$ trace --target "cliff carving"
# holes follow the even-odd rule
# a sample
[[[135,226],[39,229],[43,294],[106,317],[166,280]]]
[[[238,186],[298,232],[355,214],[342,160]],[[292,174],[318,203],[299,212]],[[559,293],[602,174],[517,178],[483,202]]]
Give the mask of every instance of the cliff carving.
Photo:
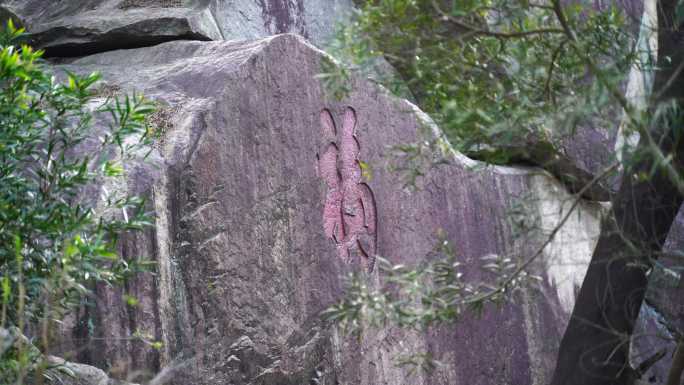
[[[360,145],[355,132],[356,126],[356,113],[350,106],[344,110],[344,117],[340,138],[337,140],[337,130],[330,110],[324,109],[321,113],[321,122],[324,137],[328,142],[319,158],[319,171],[328,188],[323,216],[325,234],[333,241],[342,260],[348,263],[357,260],[371,273],[375,264],[376,246],[376,206],[371,189],[362,180],[361,164],[359,160]]]
[[[388,327],[370,330],[360,340],[319,319],[321,311],[338,300],[345,289],[345,275],[362,267],[368,286],[378,285],[385,278],[375,266],[376,255],[397,264],[418,265],[426,260],[442,232],[454,246],[466,273],[479,277],[478,258],[490,254],[523,256],[536,249],[570,205],[573,196],[551,176],[537,169],[487,166],[447,149],[448,164],[424,170],[417,190],[405,189],[390,168],[392,146],[428,141],[441,134],[428,117],[408,101],[395,98],[371,82],[351,77],[349,97],[341,101],[331,97],[316,76],[331,58],[301,37],[321,47],[332,34],[334,25],[352,10],[352,0],[93,0],[52,2],[47,8],[44,0],[0,0],[0,17],[10,17],[29,28],[32,43],[52,57],[71,57],[54,66],[58,72],[103,72],[102,98],[137,90],[158,103],[161,135],[149,159],[126,162],[127,185],[103,187],[147,195],[156,225],[142,233],[123,235],[119,247],[123,258],[148,257],[156,262],[155,272],[132,277],[117,288],[100,286],[72,319],[64,320],[59,347],[53,353],[94,367],[67,364],[83,372],[78,383],[119,384],[117,379],[143,383],[161,371],[163,384],[260,385],[345,384],[350,385],[547,384],[559,343],[599,232],[600,205],[583,201],[531,269],[544,280],[538,286],[522,288],[511,302],[445,327],[419,332]],[[607,137],[582,133],[569,147],[574,158],[560,167],[578,167],[588,179],[605,158]],[[444,364],[431,373],[410,374],[410,368],[396,366],[397,356],[425,351]],[[642,310],[639,329],[650,336],[662,331],[662,298],[653,298]],[[538,227],[521,236],[511,222],[512,213]],[[634,354],[663,347],[660,338],[637,343]],[[651,370],[660,379],[668,367],[666,358]],[[589,196],[605,200],[607,189]],[[373,169],[373,179],[364,177],[365,166]],[[128,306],[123,298],[137,298],[136,306]],[[159,350],[151,346],[149,340],[162,342]]]
[[[126,373],[174,370],[168,377],[175,384],[432,384],[543,383],[551,371],[556,344],[567,322],[567,307],[572,305],[572,287],[580,283],[598,231],[598,205],[580,203],[580,215],[573,215],[534,270],[545,279],[541,286],[521,291],[515,302],[429,333],[410,332],[392,328],[369,330],[361,341],[320,320],[320,312],[336,301],[345,289],[345,275],[359,265],[371,271],[375,253],[395,263],[416,265],[428,258],[442,231],[447,234],[468,274],[479,274],[477,260],[487,253],[521,255],[535,247],[571,201],[567,192],[550,177],[533,170],[481,166],[457,153],[448,154],[449,164],[427,169],[415,191],[405,189],[388,167],[393,160],[390,146],[422,141],[430,120],[409,102],[388,96],[382,88],[358,78],[350,79],[351,94],[342,102],[330,97],[316,76],[327,56],[297,36],[286,34],[259,40],[220,42],[177,41],[140,49],[107,52],[82,58],[58,69],[80,72],[101,71],[109,86],[124,91],[139,90],[173,112],[163,137],[149,161],[127,163],[128,186],[107,186],[147,193],[157,221],[153,230],[122,241],[122,254],[131,258],[143,254],[157,261],[156,275],[140,275],[120,289],[98,288],[97,303],[82,315],[92,327],[80,334],[81,359],[124,379]],[[518,197],[530,198],[525,216],[542,218],[540,233],[520,240],[507,219]],[[396,356],[425,350],[445,364],[432,374],[409,375],[409,368],[396,367]],[[163,342],[160,352],[130,337],[137,332]],[[142,299],[136,307],[125,306],[119,299],[125,295]],[[366,278],[371,286],[384,278],[376,268]],[[362,176],[361,161],[374,171],[371,181]]]

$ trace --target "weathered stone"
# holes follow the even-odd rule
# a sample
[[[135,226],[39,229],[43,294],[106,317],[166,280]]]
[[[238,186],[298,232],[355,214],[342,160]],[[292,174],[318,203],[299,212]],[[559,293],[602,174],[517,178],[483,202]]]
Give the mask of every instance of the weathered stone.
[[[171,40],[214,40],[264,37],[274,34],[289,32],[297,33],[310,39],[317,44],[323,44],[333,32],[335,23],[342,20],[352,7],[350,0],[263,0],[255,1],[191,0],[96,0],[55,2],[46,8],[44,0],[5,0],[0,3],[0,17],[18,19],[27,27],[33,45],[45,49],[48,56],[81,56],[110,50],[148,46]]]
[[[78,72],[100,71],[111,86],[124,91],[138,90],[175,111],[161,146],[146,163],[128,164],[129,191],[148,192],[157,220],[153,231],[124,239],[122,250],[127,259],[144,254],[158,262],[156,276],[142,275],[119,290],[98,287],[98,303],[88,316],[95,326],[87,361],[126,373],[136,369],[165,370],[165,377],[178,384],[545,384],[554,365],[555,353],[598,234],[600,207],[582,202],[531,269],[545,278],[542,284],[516,292],[513,303],[485,310],[481,317],[468,316],[456,324],[422,333],[390,328],[366,332],[360,341],[321,321],[319,313],[341,297],[345,274],[358,268],[371,249],[394,263],[417,264],[426,259],[443,230],[457,250],[468,279],[489,279],[478,267],[480,257],[489,253],[509,254],[518,259],[531,256],[575,200],[552,177],[538,169],[486,167],[457,153],[447,153],[448,164],[425,168],[416,190],[406,188],[399,174],[387,170],[396,161],[389,146],[422,142],[438,131],[424,114],[408,102],[388,96],[383,89],[361,79],[350,79],[351,95],[341,102],[330,98],[315,77],[327,56],[292,34],[255,41],[223,42],[171,42],[143,49],[109,52],[82,58],[62,68]],[[395,367],[396,355],[428,351],[445,364],[432,373],[409,376],[409,368]],[[351,218],[327,221],[326,209],[338,204],[368,219],[363,223]],[[124,338],[137,331],[159,339],[164,343],[159,355],[144,343]],[[341,172],[342,197],[330,199],[331,186],[325,181],[336,169]],[[146,299],[135,307],[125,306],[120,298],[126,294]],[[329,163],[326,154],[332,143],[337,143],[339,164]],[[366,276],[369,284],[376,285],[384,278],[377,269]],[[357,160],[372,169],[372,178],[358,175]],[[362,204],[345,203],[345,197],[363,197]],[[344,244],[350,258],[341,258],[337,248]],[[376,244],[362,243],[366,233]],[[515,231],[521,223],[529,230],[523,233]],[[375,221],[375,231],[365,231]]]
[[[684,293],[684,280],[682,276],[681,260],[684,247],[684,213],[681,209],[664,246],[664,254],[651,271],[649,275],[649,283],[645,300],[641,307],[632,338],[632,348],[630,359],[635,367],[645,359],[665,349],[665,354],[645,373],[644,378],[655,384],[665,384],[671,366],[678,339],[684,334],[684,305],[681,300]]]
[[[137,385],[110,378],[103,370],[92,366],[76,363],[66,361],[61,358],[55,357],[49,357],[49,362],[52,368],[49,374],[53,381],[47,381],[47,385]]]
[[[594,180],[597,175],[604,171],[610,164],[609,142],[607,138],[602,137],[602,130],[580,128],[581,132],[558,139],[558,143],[554,144],[547,140],[536,137],[530,137],[525,142],[502,145],[482,151],[467,154],[477,159],[493,159],[495,154],[502,154],[509,164],[527,164],[542,168],[549,172],[565,186],[572,193],[581,193],[584,198],[595,201],[604,202],[610,201],[611,185],[604,180]],[[590,152],[593,156],[587,156]]]
[[[39,367],[42,373],[41,377],[47,385],[136,385],[109,378],[103,370],[92,366],[70,362],[58,357],[52,356],[44,357],[41,352],[17,327],[7,328],[0,327],[0,354],[3,358],[16,357],[17,353],[11,349],[24,352],[30,363],[26,375],[24,383],[33,383],[35,372]],[[3,371],[10,370],[9,367],[2,367]],[[1,383],[6,384],[5,378]]]

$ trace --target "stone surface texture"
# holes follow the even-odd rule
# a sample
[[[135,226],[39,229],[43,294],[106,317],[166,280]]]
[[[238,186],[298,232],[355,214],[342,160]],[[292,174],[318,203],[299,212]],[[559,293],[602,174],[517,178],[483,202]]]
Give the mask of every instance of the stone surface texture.
[[[359,341],[320,320],[319,313],[343,294],[345,273],[364,270],[370,286],[382,283],[382,272],[373,269],[375,253],[395,263],[418,264],[426,259],[443,229],[464,263],[468,279],[491,279],[478,268],[481,256],[492,253],[531,256],[573,203],[573,197],[555,180],[537,169],[486,167],[457,153],[448,155],[449,164],[429,169],[416,190],[406,188],[400,174],[388,170],[395,162],[390,146],[422,141],[439,132],[415,106],[389,96],[371,83],[353,78],[349,97],[339,102],[328,96],[315,76],[325,55],[293,34],[240,42],[198,42],[261,38],[290,31],[324,47],[338,23],[352,10],[352,0],[93,0],[71,1],[0,0],[0,19],[11,17],[28,28],[33,45],[46,49],[49,56],[85,57],[61,68],[78,72],[103,71],[103,97],[140,90],[160,104],[153,123],[164,133],[148,161],[128,164],[128,186],[105,186],[146,195],[157,220],[155,228],[122,237],[120,252],[126,258],[148,257],[157,262],[157,271],[128,281],[122,288],[96,287],[97,299],[87,303],[63,327],[59,352],[68,359],[99,367],[68,363],[82,385],[114,383],[108,376],[139,382],[189,384],[546,384],[549,378],[557,348],[598,234],[601,205],[583,202],[533,267],[544,280],[540,286],[519,290],[511,304],[427,333],[406,332],[391,328],[370,331]],[[636,328],[632,353],[633,365],[665,347],[667,353],[647,374],[645,379],[663,383],[671,358],[673,333],[683,332],[684,310],[669,305],[681,298],[681,277],[665,265],[656,270]],[[612,128],[580,127],[577,133],[563,142],[569,166],[591,176],[613,161],[612,145],[622,137]],[[408,375],[409,369],[395,367],[398,355],[427,351],[445,364],[431,374]],[[668,242],[668,250],[682,250],[684,215],[680,215]],[[635,27],[644,9],[639,1],[625,0],[617,3],[633,17]],[[139,299],[136,306],[125,305],[125,295]],[[632,86],[633,70],[626,94],[639,94]],[[162,349],[151,348],[152,341],[162,341]]]
[[[91,366],[72,362],[68,362],[58,357],[49,357],[49,363],[53,368],[50,373],[52,380],[47,382],[48,385],[137,385],[110,378],[104,371],[98,368]]]
[[[395,263],[418,264],[426,260],[443,229],[457,250],[468,280],[492,279],[479,269],[480,257],[493,253],[525,258],[534,253],[571,206],[574,198],[554,179],[536,168],[486,167],[459,154],[449,153],[448,164],[426,169],[415,190],[406,187],[401,175],[388,170],[397,163],[390,146],[427,141],[440,132],[413,104],[389,96],[370,82],[352,78],[351,95],[340,102],[329,96],[315,77],[327,55],[290,33],[260,40],[229,41],[293,32],[321,48],[352,9],[352,0],[99,0],[66,1],[0,0],[0,19],[11,17],[29,29],[32,44],[46,49],[48,56],[84,57],[60,68],[80,72],[101,71],[106,81],[100,89],[103,97],[140,90],[160,105],[152,122],[163,134],[148,160],[127,164],[128,184],[106,188],[146,195],[157,226],[142,233],[124,235],[119,246],[123,258],[149,257],[158,263],[154,274],[142,274],[119,288],[96,287],[96,296],[64,323],[60,345],[53,353],[88,365],[63,362],[77,377],[60,379],[64,384],[119,384],[111,378],[154,384],[390,384],[548,384],[559,342],[592,253],[599,228],[601,205],[583,202],[532,267],[544,282],[517,292],[512,303],[425,333],[401,331],[395,328],[368,331],[359,341],[320,319],[319,313],[342,296],[347,272],[362,271],[370,285],[380,285],[384,275],[374,267],[375,253]],[[664,348],[668,352],[643,378],[651,383],[663,383],[670,365],[674,334],[684,332],[684,310],[675,306],[682,293],[681,273],[669,269],[667,260],[654,272],[649,294],[641,311],[632,345],[633,366]],[[586,126],[562,143],[567,152],[567,166],[591,177],[613,161],[617,129]],[[430,374],[413,374],[395,364],[402,354],[428,352],[445,364]],[[617,1],[630,15],[635,34],[640,16],[654,2]],[[681,212],[666,247],[670,251],[682,250],[684,217]],[[641,74],[633,70],[625,90],[630,98],[643,94]],[[135,306],[125,305],[127,296],[138,298]],[[162,349],[152,348],[153,341],[162,341]]]
[[[125,237],[120,248],[126,259],[144,255],[158,262],[155,274],[142,274],[119,289],[97,287],[98,301],[82,310],[68,334],[79,337],[79,361],[95,365],[121,378],[132,372],[153,374],[161,370],[170,384],[391,384],[546,384],[550,378],[558,345],[598,234],[600,205],[582,202],[532,269],[544,279],[543,283],[517,290],[511,303],[485,310],[480,318],[470,314],[457,323],[424,332],[407,332],[392,327],[367,331],[359,340],[320,319],[320,312],[341,298],[347,272],[368,269],[369,249],[395,263],[417,264],[426,260],[443,230],[454,246],[470,280],[492,279],[479,268],[481,256],[493,253],[525,259],[535,251],[575,200],[553,179],[538,169],[487,167],[452,151],[445,155],[449,163],[427,168],[414,190],[406,187],[400,174],[388,170],[396,161],[390,146],[423,142],[439,132],[425,115],[409,102],[392,97],[371,82],[352,78],[348,97],[340,101],[328,96],[316,76],[327,56],[296,35],[286,34],[260,40],[221,42],[176,41],[140,49],[107,52],[83,58],[59,68],[82,73],[100,70],[109,88],[122,92],[141,91],[165,109],[166,130],[148,161],[127,164],[128,186],[108,186],[148,195],[157,225],[144,233]],[[431,373],[410,374],[410,368],[395,366],[397,356],[428,351],[444,364]],[[136,333],[164,343],[159,351],[130,336]],[[362,272],[369,285],[379,285],[384,275],[376,268],[370,273]],[[140,298],[138,306],[127,306],[121,299],[124,294]],[[329,215],[336,203],[343,208],[342,218]],[[362,163],[373,175],[359,175]],[[339,252],[340,245],[348,245],[348,254]],[[334,197],[335,182],[342,193]]]
[[[171,40],[222,40],[254,38],[289,32],[300,34],[318,45],[324,45],[333,32],[337,21],[341,21],[352,9],[351,0],[104,0],[56,1],[45,7],[45,0],[2,0],[0,4],[0,16],[13,15],[31,32],[32,45],[46,49],[48,56],[81,56],[116,49],[148,46]]]

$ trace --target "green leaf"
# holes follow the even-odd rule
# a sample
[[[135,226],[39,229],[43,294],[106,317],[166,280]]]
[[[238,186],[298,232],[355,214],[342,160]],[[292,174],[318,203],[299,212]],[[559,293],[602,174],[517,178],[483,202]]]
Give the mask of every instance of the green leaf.
[[[361,169],[362,176],[365,180],[369,182],[371,181],[373,177],[373,173],[371,168],[369,164],[363,161],[359,160],[358,162]]]
[[[9,301],[10,296],[11,292],[11,288],[10,279],[9,275],[5,275],[2,280],[2,292],[3,304],[6,305]]]
[[[117,177],[122,175],[124,171],[124,169],[122,165],[118,163],[115,163],[111,161],[108,161],[103,164],[104,169],[104,173],[106,176],[113,177]]]
[[[139,305],[139,300],[135,297],[127,295],[124,295],[124,299],[125,299],[127,305],[131,307],[135,307]]]
[[[684,0],[679,0],[677,3],[675,10],[675,13],[677,25],[681,26],[684,22]]]

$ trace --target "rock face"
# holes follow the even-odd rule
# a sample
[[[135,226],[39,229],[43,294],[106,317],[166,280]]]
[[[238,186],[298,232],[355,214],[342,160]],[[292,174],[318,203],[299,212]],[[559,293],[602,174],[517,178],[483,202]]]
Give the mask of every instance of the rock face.
[[[655,384],[662,384],[666,383],[676,349],[678,337],[684,334],[684,306],[681,299],[684,294],[684,282],[682,278],[681,259],[681,250],[684,250],[684,212],[681,208],[664,246],[665,257],[661,257],[649,275],[649,284],[644,302],[641,307],[639,317],[635,326],[635,332],[632,337],[632,349],[630,358],[635,364],[660,352],[665,354],[646,372],[644,378]]]
[[[406,188],[400,175],[387,169],[396,162],[390,146],[423,142],[437,132],[426,116],[408,102],[388,96],[383,89],[363,80],[350,78],[350,95],[340,102],[328,96],[316,76],[326,56],[299,37],[287,34],[256,41],[220,42],[171,42],[142,49],[107,52],[80,59],[62,68],[78,72],[101,71],[111,90],[142,91],[160,104],[165,131],[149,161],[128,165],[128,191],[147,193],[156,215],[156,228],[122,240],[122,255],[130,259],[143,254],[158,262],[156,275],[141,275],[120,289],[98,288],[98,302],[83,309],[72,333],[81,339],[79,359],[121,376],[139,369],[153,373],[163,369],[165,378],[175,384],[547,384],[559,342],[598,233],[598,206],[580,202],[579,212],[572,215],[533,269],[545,279],[540,285],[517,291],[511,304],[485,310],[481,317],[468,316],[458,323],[424,333],[402,331],[391,327],[366,332],[359,340],[320,320],[320,312],[340,298],[345,286],[344,275],[353,270],[371,270],[374,251],[394,263],[416,264],[427,259],[442,229],[457,250],[468,279],[488,279],[479,268],[479,258],[490,253],[509,254],[518,259],[532,255],[574,200],[557,182],[538,170],[484,166],[453,152],[447,155],[448,164],[425,168],[416,190]],[[444,364],[431,373],[410,374],[410,368],[394,365],[398,355],[428,351]],[[163,342],[159,352],[130,336],[135,333]],[[378,268],[364,275],[371,286],[384,279]],[[125,306],[120,298],[125,294],[141,299],[136,306]],[[519,233],[513,221],[535,231]]]
[[[103,370],[92,366],[70,362],[67,362],[60,358],[54,357],[50,357],[50,364],[57,368],[51,372],[53,381],[48,381],[48,385],[137,385],[109,378]]]
[[[171,40],[214,40],[263,37],[280,33],[293,32],[306,37],[317,44],[324,44],[334,30],[335,23],[341,20],[353,8],[350,0],[168,0],[94,0],[53,2],[48,8],[43,0],[0,0],[0,16],[14,15],[31,32],[32,45],[46,49],[47,56],[83,56],[88,54],[116,49],[148,46]]]

